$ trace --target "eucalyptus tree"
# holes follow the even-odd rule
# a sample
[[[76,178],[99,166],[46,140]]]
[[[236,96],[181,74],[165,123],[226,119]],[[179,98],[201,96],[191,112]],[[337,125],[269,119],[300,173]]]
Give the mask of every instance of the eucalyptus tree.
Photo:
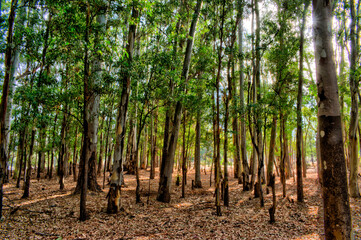
[[[127,56],[125,68],[122,73],[121,90],[121,95],[120,102],[118,108],[117,120],[116,127],[116,134],[115,138],[116,140],[114,152],[114,161],[111,181],[109,191],[107,197],[108,198],[107,211],[109,213],[117,213],[120,209],[120,195],[121,185],[123,181],[123,174],[122,170],[123,166],[123,155],[124,141],[126,130],[126,120],[128,109],[131,81],[131,68],[133,61],[133,54],[136,32],[137,26],[139,19],[139,7],[136,2],[132,2],[131,6],[132,10],[131,24],[129,26],[128,36],[128,40],[126,48]]]
[[[306,17],[308,7],[310,4],[310,0],[306,0],[304,4],[304,8],[302,14],[302,21],[300,29],[300,37],[299,60],[299,80],[298,85],[297,108],[297,141],[296,145],[297,157],[297,199],[300,203],[304,201],[303,191],[302,158],[302,103],[303,89],[302,91],[303,85],[303,62],[304,40],[304,36]]]
[[[7,44],[5,56],[5,73],[1,100],[0,111],[0,172],[0,218],[2,218],[3,196],[3,185],[5,177],[7,165],[8,153],[6,147],[6,126],[5,122],[8,104],[8,98],[10,86],[10,81],[11,61],[13,53],[13,33],[15,18],[16,9],[17,9],[18,0],[12,0],[10,10],[8,21],[8,25]]]
[[[239,58],[240,73],[239,82],[239,86],[240,120],[240,146],[242,158],[242,173],[239,171],[240,167],[238,163],[238,170],[237,174],[239,178],[242,177],[243,186],[243,190],[245,191],[249,190],[249,166],[247,161],[246,136],[246,125],[245,127],[246,120],[245,115],[246,111],[245,111],[244,88],[245,88],[244,81],[244,69],[245,71],[244,62],[244,57],[245,55],[243,49],[243,40],[244,32],[243,23],[245,3],[243,1],[238,4],[238,13],[240,17],[238,28],[238,38]],[[237,122],[234,122],[234,131],[238,129]],[[238,138],[236,140],[236,148],[238,146],[237,142]]]
[[[358,18],[358,11],[360,3],[359,2],[357,8],[354,0],[350,0],[351,25],[350,28],[350,47],[351,45],[350,54],[350,74],[349,79],[351,99],[351,105],[350,122],[349,131],[350,153],[350,193],[351,197],[361,197],[358,184],[358,169],[359,165],[358,152],[357,131],[359,123],[359,113],[358,106],[359,102],[357,96],[359,93],[359,84],[360,78],[357,72],[357,60],[359,56],[359,40],[358,34],[356,31],[356,26],[359,21]]]
[[[352,229],[350,208],[348,192],[347,175],[342,135],[340,110],[336,72],[333,56],[332,41],[332,22],[331,18],[333,11],[333,1],[319,0],[313,0],[313,16],[314,24],[313,28],[315,53],[316,72],[318,91],[318,115],[321,163],[322,183],[322,191],[324,215],[325,239],[352,239]]]
[[[170,131],[170,135],[164,138],[164,143],[168,142],[163,150],[163,156],[162,163],[160,171],[160,179],[158,191],[157,200],[163,202],[170,202],[171,197],[170,194],[172,179],[172,175],[174,162],[174,158],[177,144],[179,130],[180,126],[182,110],[183,109],[182,102],[178,100],[175,107],[173,118],[173,127]],[[183,67],[181,75],[181,81],[180,93],[184,94],[186,87],[188,79],[189,68],[191,60],[191,56],[198,18],[200,14],[202,4],[203,0],[197,0],[196,6],[194,12],[192,20],[187,38],[187,44],[184,58]]]

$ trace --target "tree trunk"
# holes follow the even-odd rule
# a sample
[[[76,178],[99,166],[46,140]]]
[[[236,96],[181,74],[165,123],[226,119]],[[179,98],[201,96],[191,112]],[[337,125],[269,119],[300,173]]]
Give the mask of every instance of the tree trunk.
[[[97,89],[102,80],[102,72],[104,68],[104,63],[101,55],[101,51],[95,48],[95,55],[92,62],[87,64],[90,72],[90,63],[91,65],[91,72],[86,73],[88,76],[84,77],[84,81],[87,81],[87,91],[83,93],[86,94],[86,107],[85,112],[86,112],[87,132],[84,132],[83,139],[84,140],[83,146],[83,150],[90,151],[89,153],[85,153],[82,157],[87,158],[88,164],[86,173],[80,168],[84,167],[84,162],[80,164],[79,169],[80,167],[77,184],[75,192],[80,192],[84,184],[83,180],[87,179],[87,188],[92,191],[101,191],[101,187],[97,182],[97,159],[96,155],[97,147],[97,141],[99,120],[98,116],[99,114],[100,96]],[[99,48],[100,43],[98,37],[106,31],[106,17],[105,13],[101,13],[96,18],[96,23],[100,26],[95,35],[95,46]],[[103,2],[101,7],[104,12],[106,9],[106,4]],[[89,175],[85,178],[82,174],[84,173]],[[89,21],[89,28],[93,24]],[[84,146],[86,141],[88,141],[86,146]],[[84,161],[84,158],[80,159]]]
[[[57,110],[54,120],[54,125],[52,133],[52,140],[53,138],[51,145],[51,161],[49,171],[49,180],[52,179],[54,166],[54,152],[56,131],[56,127],[58,115],[58,111]]]
[[[8,21],[8,25],[7,46],[5,56],[5,78],[4,78],[2,94],[0,108],[0,219],[2,218],[3,196],[3,187],[4,179],[6,174],[8,155],[6,145],[6,126],[5,121],[7,112],[9,91],[11,83],[10,84],[11,61],[13,54],[13,48],[12,50],[13,42],[13,32],[15,16],[15,12],[17,7],[18,0],[11,0],[11,6]]]
[[[351,20],[351,30],[350,34],[351,42],[350,71],[350,76],[349,80],[350,84],[351,102],[350,124],[349,129],[350,155],[350,177],[349,182],[350,186],[350,196],[354,198],[360,197],[360,193],[358,183],[358,169],[359,163],[358,154],[358,150],[357,129],[359,116],[358,109],[358,100],[357,100],[359,88],[359,79],[357,79],[356,66],[358,54],[358,43],[356,40],[356,24],[357,20],[355,4],[355,0],[350,0]]]
[[[179,131],[181,119],[182,109],[182,102],[179,100],[176,104],[173,120],[173,127],[169,137],[169,144],[163,153],[163,158],[161,166],[160,176],[160,180],[158,192],[157,200],[163,202],[170,202],[171,197],[170,196],[174,159]],[[183,65],[183,69],[181,74],[181,78],[183,83],[182,87],[181,92],[184,92],[187,83],[188,75],[189,70],[194,39],[196,27],[202,4],[202,0],[197,0],[197,3],[190,28],[188,37],[186,50]]]
[[[59,178],[60,191],[64,189],[64,184],[65,166],[65,162],[67,151],[66,153],[67,148],[66,143],[66,135],[68,126],[67,125],[67,114],[65,113],[64,112],[63,117],[61,130],[60,137],[60,144],[58,162],[58,169],[57,174]],[[67,112],[67,105],[63,108],[65,108],[65,112]]]
[[[279,135],[280,143],[280,147],[281,151],[280,158],[280,179],[282,184],[283,194],[284,199],[286,196],[286,182],[285,163],[286,155],[284,146],[286,145],[284,144],[285,138],[285,118],[283,114],[281,112],[280,115],[280,137]]]
[[[155,175],[156,160],[157,150],[157,135],[158,117],[158,109],[157,109],[154,114],[154,118],[153,125],[154,126],[152,138],[151,149],[151,166],[150,175],[150,179],[154,179]],[[153,115],[152,116],[153,118]]]
[[[186,148],[186,118],[187,112],[185,109],[183,112],[183,138],[182,155],[182,196],[180,197],[185,198],[185,186],[187,182],[187,165]]]
[[[104,117],[103,115],[100,129],[102,132],[100,134],[99,152],[98,166],[97,169],[97,176],[99,176],[101,175],[101,171],[103,166],[103,140],[104,136],[103,132],[103,128],[105,120],[105,115]]]
[[[303,84],[303,59],[304,37],[304,32],[306,19],[306,15],[308,7],[310,3],[310,0],[306,0],[304,5],[304,9],[302,15],[302,21],[300,31],[300,43],[299,52],[300,56],[299,61],[299,78],[298,85],[297,108],[297,131],[296,142],[297,158],[296,162],[297,168],[297,202],[304,202],[303,188],[302,161],[302,138],[303,140],[302,131],[302,106],[303,90],[302,92]]]
[[[195,177],[194,188],[202,188],[201,175],[201,168],[200,170],[201,163],[200,154],[201,134],[201,111],[199,108],[197,111],[196,124],[195,135],[196,133],[195,142],[195,150],[194,154],[195,172]]]
[[[249,175],[250,171],[249,169],[247,157],[246,140],[246,133],[245,118],[246,110],[245,112],[244,93],[244,77],[243,68],[244,70],[243,61],[244,57],[243,56],[243,9],[242,7],[241,18],[241,19],[239,23],[239,30],[238,34],[239,38],[239,44],[240,66],[240,108],[241,112],[240,117],[241,122],[240,123],[240,137],[241,141],[240,145],[242,157],[242,163],[243,169],[242,176],[238,176],[244,178],[243,185],[243,191],[247,191],[250,189],[249,182]]]
[[[123,76],[123,79],[121,84],[122,90],[120,104],[118,110],[117,122],[116,129],[116,134],[115,138],[116,140],[114,152],[114,161],[109,191],[107,197],[108,198],[107,211],[109,213],[117,213],[120,209],[120,201],[121,185],[123,181],[123,173],[122,169],[123,161],[123,157],[122,157],[124,145],[124,139],[126,131],[126,118],[128,110],[128,106],[130,91],[131,75],[130,71],[126,71]],[[132,18],[134,22],[129,26],[128,39],[128,43],[126,49],[128,56],[127,61],[129,66],[132,64],[133,56],[133,52],[135,39],[136,29],[136,24],[139,14],[137,9],[133,5],[132,12]]]
[[[77,139],[78,131],[78,126],[76,126],[75,135],[74,143],[73,156],[73,164],[72,168],[73,166],[72,172],[73,170],[73,181],[76,182],[77,180],[77,143],[78,137]]]
[[[153,121],[154,127],[152,139],[151,154],[151,158],[150,163],[151,161],[150,172],[150,179],[154,179],[155,175],[155,170],[157,151],[157,141],[158,123],[158,109],[157,109],[154,115],[154,123]]]
[[[228,97],[225,93],[224,99],[225,97],[225,110],[224,129],[224,176],[223,182],[224,194],[223,196],[224,206],[229,206],[229,195],[228,176],[228,153],[227,155],[228,149],[228,128],[229,108],[229,95]],[[229,79],[228,85],[231,81],[230,79]],[[231,77],[229,75],[228,78],[229,78]],[[231,87],[229,86],[228,86],[229,88]]]
[[[34,143],[35,135],[35,128],[33,128],[31,136],[30,151],[29,156],[27,162],[26,178],[24,188],[24,193],[22,197],[22,199],[28,198],[29,196],[30,187],[31,171],[32,167],[31,166],[31,159],[33,152]]]
[[[20,183],[22,171],[24,158],[25,154],[25,143],[26,139],[25,138],[26,128],[20,131],[19,146],[20,144],[19,149],[20,153],[18,154],[20,155],[19,162],[19,169],[17,179],[16,188],[18,188],[20,187]]]
[[[332,27],[332,11],[333,1],[319,0],[313,0],[313,18],[318,20],[314,22],[314,39],[316,70],[318,93],[318,119],[319,127],[321,164],[322,182],[322,188],[324,207],[325,239],[351,239],[352,231],[351,218],[348,192],[347,175],[345,163],[341,124],[340,108],[338,96],[338,87],[335,67],[333,59],[332,40]]]
[[[269,149],[269,156],[267,168],[267,185],[270,186],[270,180],[272,176],[273,172],[274,160],[275,147],[276,139],[277,118],[276,114],[275,116],[274,114],[272,122],[271,133]]]

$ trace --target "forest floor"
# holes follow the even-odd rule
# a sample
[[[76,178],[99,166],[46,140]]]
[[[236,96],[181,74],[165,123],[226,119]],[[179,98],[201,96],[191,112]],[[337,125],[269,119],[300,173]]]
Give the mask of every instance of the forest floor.
[[[108,185],[102,192],[89,192],[87,206],[91,218],[83,223],[78,220],[79,212],[79,195],[72,195],[75,185],[72,175],[65,179],[65,190],[60,191],[56,178],[52,180],[44,179],[31,181],[30,198],[26,199],[21,199],[23,191],[15,187],[14,180],[4,186],[4,218],[0,223],[0,239],[323,239],[323,230],[322,203],[319,186],[315,169],[308,169],[307,177],[304,182],[305,203],[296,203],[296,184],[293,179],[287,180],[287,198],[282,198],[282,187],[277,177],[276,182],[277,208],[275,216],[277,221],[270,225],[268,209],[272,206],[272,194],[265,194],[265,207],[261,208],[259,199],[253,197],[253,192],[243,192],[241,187],[234,178],[230,178],[230,207],[222,207],[222,217],[215,216],[214,197],[214,186],[210,187],[210,176],[208,171],[206,176],[202,170],[202,189],[191,190],[191,180],[195,178],[193,170],[189,171],[185,198],[181,198],[181,186],[175,186],[176,173],[174,174],[172,199],[171,203],[167,204],[156,201],[156,196],[159,178],[150,181],[150,193],[148,202],[149,180],[149,171],[144,170],[140,172],[142,198],[143,204],[135,204],[135,176],[125,175],[125,182],[127,187],[122,189],[122,205],[125,211],[110,215],[106,213]],[[361,239],[361,199],[351,199],[351,206],[355,239]],[[98,177],[98,183],[102,184],[102,177]]]

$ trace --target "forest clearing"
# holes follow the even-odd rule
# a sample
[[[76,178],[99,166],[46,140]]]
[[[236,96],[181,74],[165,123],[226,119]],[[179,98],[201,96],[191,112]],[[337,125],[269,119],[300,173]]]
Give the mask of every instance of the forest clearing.
[[[315,169],[310,168],[304,181],[305,203],[296,203],[296,186],[292,177],[287,182],[287,198],[282,198],[282,185],[277,181],[276,185],[277,199],[276,220],[274,224],[269,223],[269,215],[268,210],[272,203],[272,194],[265,195],[265,208],[260,208],[258,199],[254,197],[253,192],[243,192],[242,187],[235,178],[230,178],[230,207],[222,207],[222,217],[215,216],[214,195],[214,185],[209,188],[209,168],[206,176],[202,170],[202,189],[191,189],[191,179],[194,179],[194,171],[190,170],[185,199],[181,198],[180,187],[173,184],[172,201],[168,204],[155,201],[159,180],[159,171],[156,178],[151,180],[149,203],[148,195],[149,171],[140,170],[142,203],[135,204],[135,194],[136,180],[134,175],[125,175],[125,182],[127,187],[122,189],[122,205],[124,209],[117,214],[110,215],[106,213],[106,195],[109,185],[101,192],[93,192],[89,194],[88,206],[90,214],[90,219],[84,223],[78,220],[79,195],[73,195],[75,184],[70,175],[65,181],[65,190],[59,190],[56,180],[41,179],[32,181],[32,188],[31,197],[25,200],[21,199],[21,190],[14,187],[13,182],[5,187],[5,221],[1,222],[0,239],[276,239],[324,239],[322,199]],[[361,239],[361,199],[351,199],[351,207],[355,239]],[[98,181],[103,181],[99,176]]]

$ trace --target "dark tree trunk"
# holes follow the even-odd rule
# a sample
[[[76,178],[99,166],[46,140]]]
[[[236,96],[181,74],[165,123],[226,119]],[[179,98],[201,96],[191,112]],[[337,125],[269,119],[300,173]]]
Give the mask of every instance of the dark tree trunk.
[[[357,68],[358,48],[359,48],[357,39],[356,34],[357,13],[355,4],[355,0],[350,0],[351,20],[350,34],[351,42],[350,71],[350,78],[349,76],[351,99],[351,105],[350,122],[349,131],[350,153],[350,177],[349,181],[350,187],[350,196],[354,198],[360,198],[360,192],[358,184],[358,170],[359,166],[358,151],[357,128],[359,121],[358,99],[359,87],[359,77],[357,77]]]
[[[31,171],[32,167],[31,166],[31,159],[33,152],[34,143],[35,135],[35,127],[32,131],[31,137],[30,150],[29,156],[27,162],[26,178],[24,188],[24,193],[22,197],[22,199],[28,198],[29,196],[30,187]]]
[[[281,112],[280,114],[280,123],[281,121],[280,128],[280,137],[279,135],[280,141],[280,147],[281,151],[280,158],[280,178],[282,184],[283,194],[284,199],[286,196],[286,183],[285,164],[285,159],[286,157],[284,145],[285,137],[285,118]]]
[[[55,147],[54,149],[55,143],[54,145],[55,140],[56,130],[56,126],[58,114],[58,111],[55,116],[54,123],[52,141],[53,141],[51,145],[52,146],[51,149],[51,161],[49,175],[49,180],[52,179],[54,166],[54,155]]]
[[[195,179],[194,188],[202,188],[201,175],[201,171],[200,167],[201,163],[200,154],[201,133],[201,114],[200,109],[197,110],[196,127],[195,131],[196,136],[195,141],[195,154],[194,152],[195,160]]]
[[[74,146],[73,153],[73,164],[72,168],[73,174],[73,181],[76,182],[77,180],[77,156],[78,158],[77,150],[77,146],[78,136],[77,138],[78,132],[78,127],[77,125],[75,132]]]
[[[5,54],[5,78],[4,78],[2,94],[0,108],[0,218],[2,218],[3,196],[3,185],[6,173],[8,156],[6,145],[6,126],[5,122],[8,104],[8,100],[10,84],[11,58],[12,60],[13,50],[12,48],[13,44],[13,32],[15,17],[15,13],[17,6],[18,0],[12,0],[10,10],[8,21],[8,29],[7,42],[7,46]]]
[[[151,149],[151,164],[150,179],[154,179],[155,175],[156,160],[157,152],[157,135],[158,117],[158,110],[156,110],[154,116],[153,126],[154,126],[152,138]]]
[[[270,185],[270,180],[272,176],[273,172],[274,160],[275,147],[276,139],[277,118],[277,117],[275,114],[273,117],[271,131],[270,143],[269,152],[269,156],[267,168],[267,185],[271,186]]]
[[[104,136],[103,132],[103,128],[105,120],[104,118],[105,118],[103,115],[100,129],[102,132],[100,134],[99,152],[99,157],[97,171],[97,176],[100,176],[101,175],[101,171],[103,166],[103,140]]]
[[[187,113],[185,109],[183,112],[183,138],[182,155],[182,196],[180,197],[185,198],[185,186],[187,183],[187,165],[186,148],[186,117]]]
[[[68,114],[64,113],[62,123],[61,132],[60,136],[61,140],[59,151],[58,164],[58,174],[57,172],[59,179],[60,190],[63,190],[64,188],[64,184],[65,166],[65,162],[67,151],[66,141],[67,123],[67,115]],[[65,106],[65,111],[67,111],[67,106]]]
[[[306,0],[304,5],[304,9],[302,15],[302,21],[300,31],[300,43],[299,52],[300,56],[299,61],[299,78],[298,85],[297,108],[297,134],[296,139],[297,137],[296,143],[297,157],[296,161],[297,181],[297,202],[304,202],[303,186],[302,163],[302,141],[303,137],[302,132],[302,107],[303,89],[302,91],[303,85],[303,60],[304,38],[304,33],[306,18],[307,9],[310,4],[310,0]]]
[[[314,39],[316,70],[318,93],[318,113],[320,152],[320,156],[322,179],[322,188],[324,207],[324,215],[325,239],[351,239],[352,232],[351,217],[348,192],[347,176],[344,153],[341,124],[340,108],[338,96],[338,87],[335,67],[333,59],[332,38],[332,19],[331,21],[333,1],[325,0],[313,0],[313,18],[318,20],[314,22]]]

